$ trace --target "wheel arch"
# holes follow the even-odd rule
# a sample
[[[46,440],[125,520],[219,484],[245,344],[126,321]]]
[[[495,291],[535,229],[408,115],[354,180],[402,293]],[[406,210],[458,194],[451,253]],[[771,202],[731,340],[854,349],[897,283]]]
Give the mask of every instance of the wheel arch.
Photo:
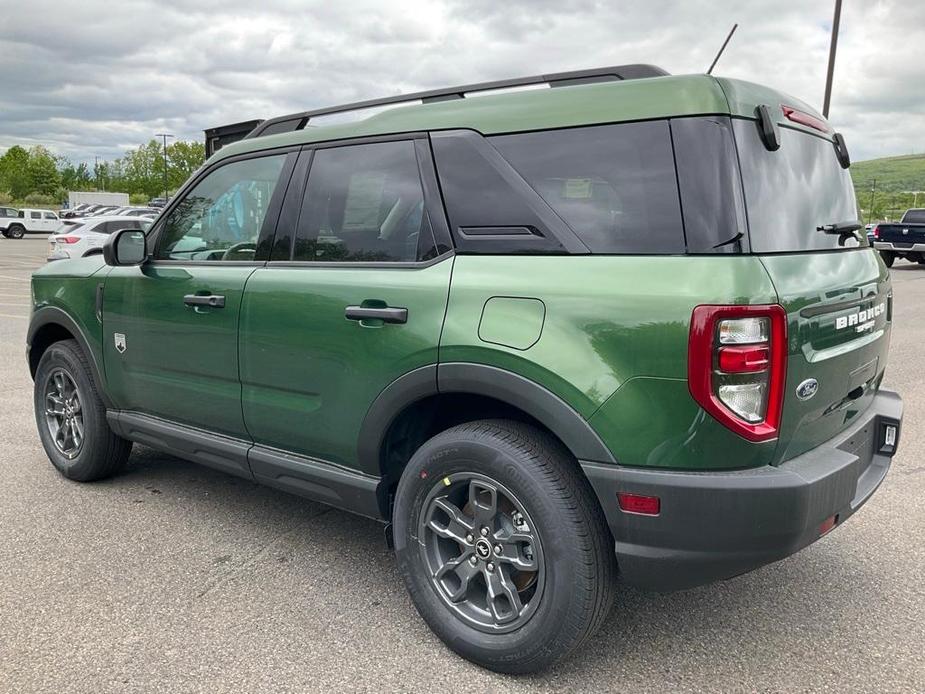
[[[106,407],[111,408],[112,404],[105,389],[102,374],[96,353],[92,350],[86,337],[76,322],[64,311],[57,307],[47,306],[37,310],[32,317],[27,334],[27,356],[30,372],[30,376],[34,379],[41,357],[53,343],[73,338],[87,356],[95,387]]]
[[[414,451],[427,439],[445,429],[467,421],[489,418],[508,418],[526,422],[546,431],[559,440],[577,461],[616,463],[612,454],[586,420],[561,398],[542,386],[518,374],[492,366],[469,363],[449,363],[422,367],[401,376],[384,389],[370,407],[362,425],[358,440],[358,463],[361,471],[380,476],[379,503],[383,517],[390,518],[391,498],[403,470]]]

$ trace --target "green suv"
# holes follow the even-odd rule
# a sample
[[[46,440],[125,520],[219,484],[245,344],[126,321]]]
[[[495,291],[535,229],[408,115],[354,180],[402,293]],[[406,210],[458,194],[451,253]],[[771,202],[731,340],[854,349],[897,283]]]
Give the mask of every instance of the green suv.
[[[845,142],[812,107],[769,88],[705,75],[671,76],[653,66],[633,65],[438,90],[271,119],[212,157],[170,202],[148,233],[128,229],[112,234],[101,255],[49,264],[32,275],[33,313],[28,338],[38,428],[49,459],[66,478],[91,482],[122,468],[134,442],[387,523],[407,588],[420,615],[450,648],[476,663],[503,672],[534,672],[566,656],[594,633],[610,609],[618,582],[669,591],[732,577],[788,556],[846,521],[882,483],[898,444],[903,404],[897,394],[881,389],[891,332],[892,288],[885,265],[860,234]]]

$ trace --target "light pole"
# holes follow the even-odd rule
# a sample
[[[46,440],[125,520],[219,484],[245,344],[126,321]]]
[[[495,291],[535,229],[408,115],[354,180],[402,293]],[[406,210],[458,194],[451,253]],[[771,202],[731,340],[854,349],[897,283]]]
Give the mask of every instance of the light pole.
[[[827,72],[823,109],[822,113],[824,117],[828,118],[829,112],[834,67],[839,29],[842,0],[835,0],[835,6],[830,43],[830,49]]]
[[[95,180],[97,191],[100,188],[99,183],[99,156],[94,156],[95,163],[94,170],[95,176]]]
[[[168,137],[173,138],[176,136],[166,133],[158,133],[155,137],[161,137],[163,141],[164,176],[164,198],[166,203],[168,196],[168,175],[167,168],[168,164],[167,151],[167,145],[166,141]]]

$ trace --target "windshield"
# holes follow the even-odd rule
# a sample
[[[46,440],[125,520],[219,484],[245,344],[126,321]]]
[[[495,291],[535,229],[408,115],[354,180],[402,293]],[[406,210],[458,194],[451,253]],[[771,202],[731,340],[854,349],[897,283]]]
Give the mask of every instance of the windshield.
[[[832,140],[787,127],[780,127],[781,147],[775,151],[768,151],[759,137],[755,120],[736,119],[734,123],[746,201],[751,248],[753,252],[790,252],[852,248],[868,244],[863,233],[825,233],[817,227],[857,223],[858,213],[854,191],[849,171],[840,167]]]

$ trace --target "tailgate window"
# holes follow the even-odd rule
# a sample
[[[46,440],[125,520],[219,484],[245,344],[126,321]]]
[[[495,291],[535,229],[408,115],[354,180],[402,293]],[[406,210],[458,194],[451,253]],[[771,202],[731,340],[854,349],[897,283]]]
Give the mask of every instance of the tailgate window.
[[[866,241],[850,234],[840,236],[817,231],[818,226],[857,221],[859,217],[853,186],[849,172],[840,166],[832,140],[787,127],[780,127],[781,147],[775,151],[767,150],[759,137],[756,121],[736,119],[733,126],[737,143],[746,202],[751,250],[756,253],[834,250],[868,245]]]

